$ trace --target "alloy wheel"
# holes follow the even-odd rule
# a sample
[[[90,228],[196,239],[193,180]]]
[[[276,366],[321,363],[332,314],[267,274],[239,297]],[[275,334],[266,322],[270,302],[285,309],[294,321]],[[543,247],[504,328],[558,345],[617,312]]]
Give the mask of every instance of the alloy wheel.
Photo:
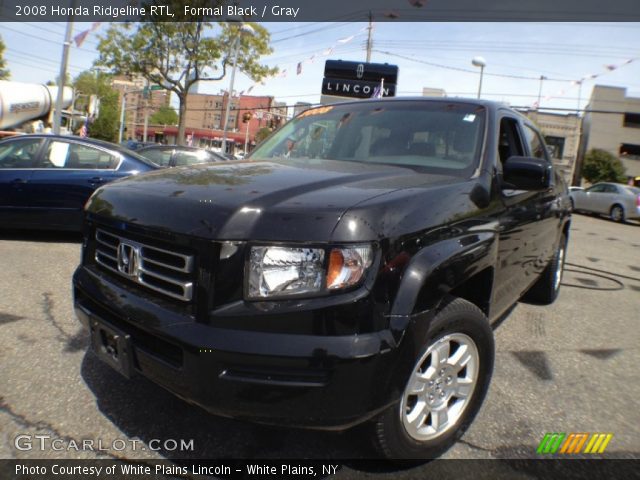
[[[477,383],[479,368],[479,353],[476,345],[470,337],[461,333],[453,333],[440,338],[430,345],[417,363],[405,389],[400,407],[402,422],[408,435],[418,441],[427,441],[438,437],[454,427],[469,404]]]

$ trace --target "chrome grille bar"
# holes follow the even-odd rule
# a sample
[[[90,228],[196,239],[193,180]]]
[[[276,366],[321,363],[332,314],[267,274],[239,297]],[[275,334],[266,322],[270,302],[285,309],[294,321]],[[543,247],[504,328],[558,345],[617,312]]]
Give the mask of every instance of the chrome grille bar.
[[[94,258],[97,264],[103,267],[145,287],[170,297],[189,302],[193,297],[193,286],[192,275],[194,271],[194,256],[179,253],[135,241],[97,228],[95,237],[96,245]]]

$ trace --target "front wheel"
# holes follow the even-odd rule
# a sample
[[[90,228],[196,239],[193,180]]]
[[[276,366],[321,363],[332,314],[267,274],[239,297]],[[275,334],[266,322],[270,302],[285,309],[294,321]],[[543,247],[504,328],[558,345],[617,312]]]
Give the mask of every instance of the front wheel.
[[[374,423],[376,447],[383,456],[390,459],[419,459],[434,458],[448,449],[466,430],[477,413],[486,394],[493,369],[494,353],[493,334],[486,317],[479,308],[465,300],[457,298],[449,300],[432,321],[423,348],[418,356],[399,403],[381,414]]]

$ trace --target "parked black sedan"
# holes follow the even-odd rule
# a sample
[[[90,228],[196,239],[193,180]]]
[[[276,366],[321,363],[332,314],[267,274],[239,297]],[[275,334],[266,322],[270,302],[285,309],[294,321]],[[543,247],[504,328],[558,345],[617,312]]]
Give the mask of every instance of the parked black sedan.
[[[68,136],[46,135],[23,135],[0,141],[0,228],[38,228],[62,230],[80,230],[82,223],[82,208],[96,188],[107,182],[130,175],[157,169],[155,165],[139,155],[121,146],[97,140]]]
[[[141,148],[136,152],[159,166],[164,168],[215,162],[223,162],[228,160],[221,155],[204,149],[194,147],[173,145],[158,145]]]

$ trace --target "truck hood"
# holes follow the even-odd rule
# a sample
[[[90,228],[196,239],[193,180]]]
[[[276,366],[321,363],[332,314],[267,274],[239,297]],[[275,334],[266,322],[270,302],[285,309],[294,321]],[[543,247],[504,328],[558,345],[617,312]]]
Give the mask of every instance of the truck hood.
[[[458,181],[455,177],[449,177],[419,173],[411,168],[343,161],[321,160],[287,160],[287,164],[274,161],[248,161],[170,169],[129,177],[98,189],[85,206],[90,215],[166,231],[216,240],[250,240],[325,242],[331,240],[333,232],[341,218],[348,209],[368,200],[399,190]]]

